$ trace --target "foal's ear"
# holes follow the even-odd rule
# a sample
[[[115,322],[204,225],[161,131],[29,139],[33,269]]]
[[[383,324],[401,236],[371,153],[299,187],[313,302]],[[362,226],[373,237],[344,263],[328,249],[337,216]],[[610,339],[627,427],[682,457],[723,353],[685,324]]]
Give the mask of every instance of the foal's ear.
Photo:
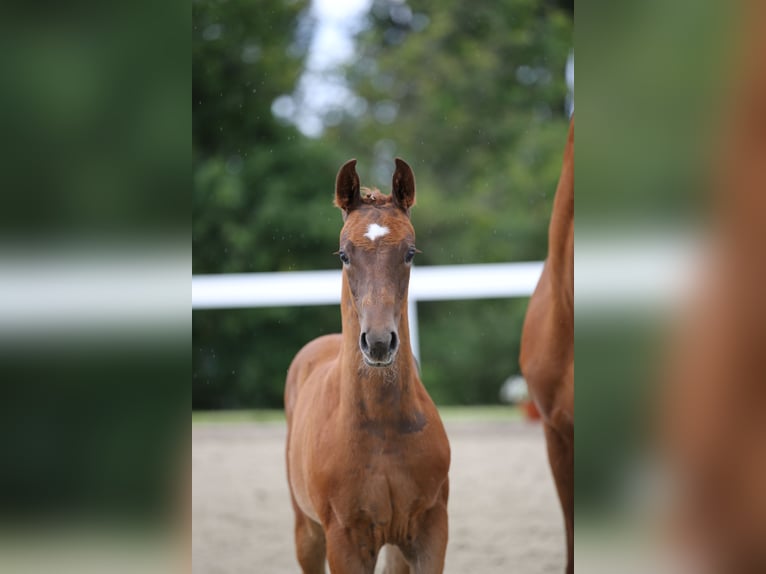
[[[361,203],[360,188],[360,181],[355,169],[357,159],[351,159],[344,164],[339,170],[336,178],[335,195],[334,204],[344,212],[344,217]]]
[[[392,189],[392,193],[394,204],[409,215],[409,210],[415,203],[415,178],[411,168],[405,161],[400,158],[395,158],[396,169],[393,176]]]

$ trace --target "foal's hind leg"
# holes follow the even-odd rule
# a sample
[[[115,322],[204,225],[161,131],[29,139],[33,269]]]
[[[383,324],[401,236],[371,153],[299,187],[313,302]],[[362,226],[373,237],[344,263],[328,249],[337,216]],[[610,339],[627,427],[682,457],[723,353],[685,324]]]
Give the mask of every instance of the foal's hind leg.
[[[316,523],[302,512],[293,498],[292,500],[295,513],[295,535],[296,553],[298,561],[304,574],[324,574],[325,570],[324,566],[326,553],[326,545],[324,532],[320,524]]]
[[[573,547],[574,539],[574,437],[573,432],[561,432],[546,423],[544,427],[549,459],[564,516],[566,532],[567,548],[567,561],[566,572],[570,574],[574,573],[574,551]]]

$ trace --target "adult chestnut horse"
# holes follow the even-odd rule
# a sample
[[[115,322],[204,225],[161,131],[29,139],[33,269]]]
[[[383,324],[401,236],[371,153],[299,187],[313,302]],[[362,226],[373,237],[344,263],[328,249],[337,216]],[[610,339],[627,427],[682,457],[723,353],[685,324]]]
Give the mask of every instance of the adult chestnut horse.
[[[574,119],[572,119],[559,182],[557,187],[549,229],[548,256],[539,282],[530,300],[524,325],[521,344],[520,365],[531,395],[542,416],[550,464],[564,515],[567,541],[567,572],[574,573],[573,537],[574,533],[574,320],[573,312],[574,230]]]
[[[287,375],[285,402],[288,430],[286,457],[289,483],[295,515],[296,554],[304,573],[322,573],[326,557],[332,573],[373,573],[381,548],[386,544],[386,572],[442,573],[448,536],[447,510],[450,451],[448,440],[437,411],[420,380],[410,344],[407,311],[407,297],[411,263],[417,251],[409,214],[415,200],[415,178],[409,165],[397,158],[391,196],[361,188],[353,159],[342,166],[336,178],[335,203],[342,211],[344,224],[340,234],[342,334],[327,335],[311,341],[295,356]]]

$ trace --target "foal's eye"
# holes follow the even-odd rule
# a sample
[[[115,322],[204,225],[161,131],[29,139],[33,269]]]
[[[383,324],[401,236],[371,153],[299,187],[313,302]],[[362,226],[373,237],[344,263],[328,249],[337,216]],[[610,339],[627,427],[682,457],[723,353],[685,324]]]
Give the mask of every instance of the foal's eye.
[[[407,253],[405,257],[405,263],[411,263],[415,255],[418,251],[415,247],[410,247],[407,252]]]
[[[338,253],[338,254],[341,260],[344,265],[348,265],[350,262],[350,260],[347,254],[342,250],[341,249]]]

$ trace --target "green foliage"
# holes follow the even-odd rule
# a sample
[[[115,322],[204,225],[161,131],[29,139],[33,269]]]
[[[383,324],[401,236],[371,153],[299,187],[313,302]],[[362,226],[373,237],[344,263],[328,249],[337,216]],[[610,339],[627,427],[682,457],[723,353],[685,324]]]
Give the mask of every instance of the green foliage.
[[[422,378],[433,399],[439,404],[484,404],[497,402],[499,387],[508,376],[518,372],[518,350],[527,299],[418,303],[421,334],[421,350]]]
[[[271,103],[278,95],[291,91],[300,73],[308,39],[296,33],[306,1],[284,2],[280,0],[239,1],[210,0],[193,2],[192,60],[193,136],[195,161],[198,155],[230,154],[237,153],[241,155],[252,149],[265,152],[269,143],[279,142],[286,135],[270,112]],[[263,149],[254,146],[264,145]]]
[[[414,216],[424,257],[418,262],[428,264],[542,259],[545,255],[547,223],[560,166],[566,131],[564,68],[571,44],[571,19],[561,11],[538,1],[472,2],[430,2],[413,2],[410,20],[394,0],[376,0],[370,12],[370,28],[360,36],[361,56],[351,64],[348,75],[355,89],[366,100],[368,113],[358,117],[348,116],[332,134],[358,155],[372,155],[374,184],[389,185],[379,174],[389,173],[394,155],[403,156],[414,166],[418,182],[419,208]],[[396,115],[389,123],[384,112],[395,108]]]
[[[319,142],[304,138],[295,128],[279,123],[270,111],[273,99],[292,90],[301,70],[308,38],[300,36],[306,2],[211,2],[195,2],[193,12],[193,161],[193,270],[195,274],[258,271],[282,271],[334,266],[339,216],[331,204],[335,168],[341,157]],[[206,311],[193,313],[193,406],[205,408],[231,408],[239,406],[280,406],[284,374],[294,353],[308,340],[341,324],[335,309],[292,309]]]
[[[334,257],[341,218],[331,203],[335,172],[344,159],[357,156],[362,182],[389,191],[394,155],[404,157],[415,169],[418,185],[413,220],[418,236],[418,265],[535,260],[545,258],[548,222],[566,135],[564,65],[571,46],[572,18],[547,2],[530,0],[462,2],[425,0],[408,4],[376,0],[356,41],[356,56],[345,71],[346,82],[359,98],[356,106],[329,110],[323,137],[311,140],[275,118],[270,109],[275,98],[293,91],[301,71],[312,24],[302,3],[229,1],[194,3],[193,69],[194,159],[193,221],[194,273],[206,273],[338,268]],[[337,307],[196,311],[193,316],[194,406],[199,408],[280,407],[285,372],[294,353],[311,338],[340,329],[340,313]],[[499,384],[517,370],[518,343],[527,300],[422,303],[419,305],[423,379],[440,404],[496,403]]]

